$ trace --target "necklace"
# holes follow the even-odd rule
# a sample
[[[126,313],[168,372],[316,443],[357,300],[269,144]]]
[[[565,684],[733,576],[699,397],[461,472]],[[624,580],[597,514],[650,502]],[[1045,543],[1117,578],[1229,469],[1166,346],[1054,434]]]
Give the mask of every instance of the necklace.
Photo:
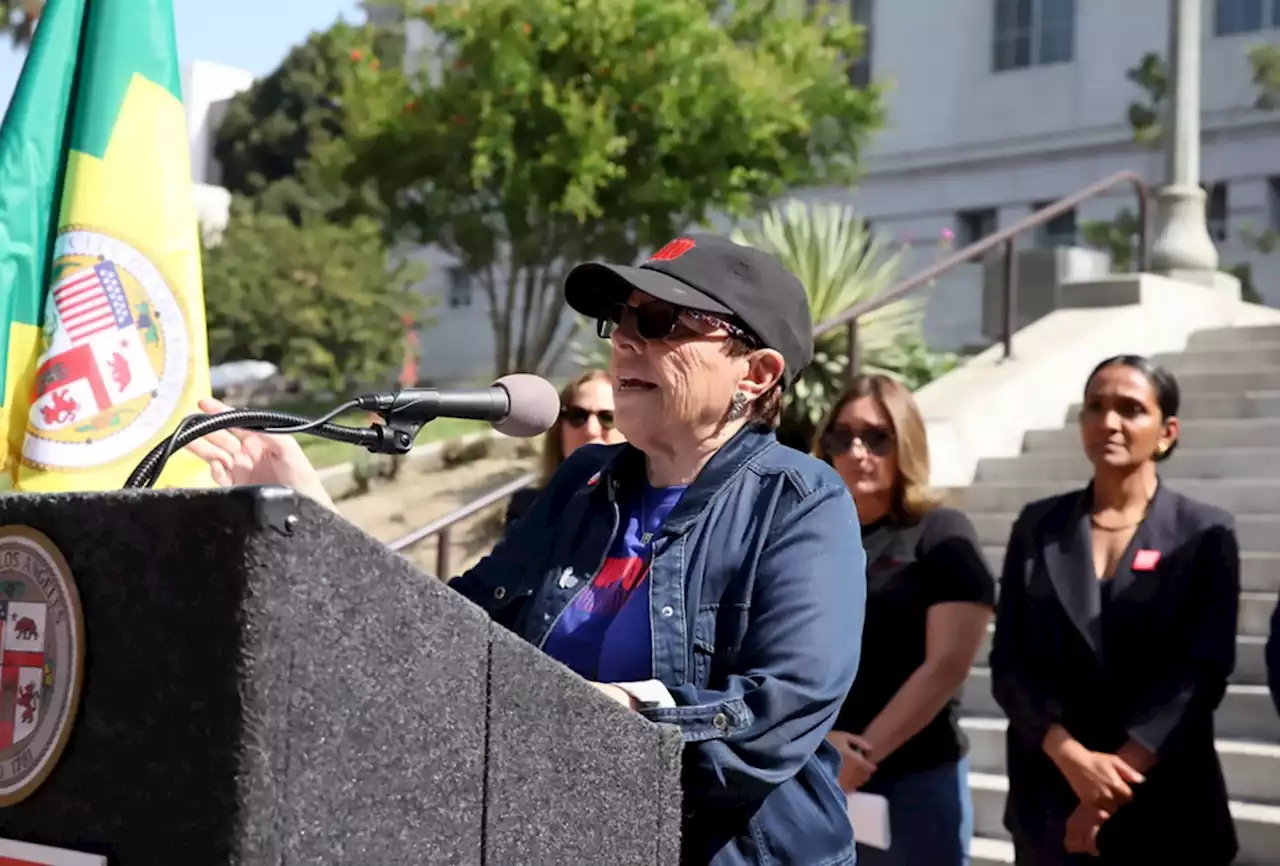
[[[1132,522],[1117,526],[1110,526],[1101,522],[1096,514],[1090,512],[1090,519],[1091,525],[1105,532],[1120,532],[1129,530],[1141,524],[1148,516],[1155,493],[1155,490],[1147,498],[1140,516]]]
[[[1132,522],[1117,526],[1109,526],[1100,522],[1095,515],[1090,515],[1091,524],[1096,528],[1108,532],[1119,532],[1128,530],[1133,528],[1140,524],[1145,517],[1145,515]]]

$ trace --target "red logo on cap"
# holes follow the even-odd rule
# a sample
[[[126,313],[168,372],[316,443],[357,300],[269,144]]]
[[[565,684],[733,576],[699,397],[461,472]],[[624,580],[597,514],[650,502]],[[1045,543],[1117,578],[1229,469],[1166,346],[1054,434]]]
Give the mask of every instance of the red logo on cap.
[[[653,262],[662,261],[672,261],[683,255],[696,246],[695,240],[687,238],[678,238],[666,244],[651,256],[649,261]]]

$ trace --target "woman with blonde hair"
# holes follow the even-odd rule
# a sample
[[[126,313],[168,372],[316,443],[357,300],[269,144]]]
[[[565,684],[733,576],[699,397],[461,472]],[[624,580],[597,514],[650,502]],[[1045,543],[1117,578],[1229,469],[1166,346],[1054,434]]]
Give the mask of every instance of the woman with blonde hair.
[[[625,440],[615,426],[613,389],[609,375],[605,370],[594,369],[587,371],[570,381],[560,392],[561,411],[557,420],[544,436],[540,465],[541,477],[535,486],[526,487],[512,496],[506,514],[506,522],[508,526],[525,513],[543,488],[567,457],[581,446],[589,444],[615,444]]]
[[[958,692],[978,652],[994,607],[994,581],[970,521],[959,511],[944,507],[929,487],[930,465],[924,421],[908,388],[886,375],[861,375],[839,396],[817,431],[812,452],[836,468],[856,503],[866,553],[867,604],[859,672],[828,739],[841,752],[840,785],[848,793],[859,791],[881,795],[888,801],[891,844],[887,851],[858,844],[858,866],[959,866],[967,863],[972,827],[972,807],[968,789],[967,740],[958,725]]]

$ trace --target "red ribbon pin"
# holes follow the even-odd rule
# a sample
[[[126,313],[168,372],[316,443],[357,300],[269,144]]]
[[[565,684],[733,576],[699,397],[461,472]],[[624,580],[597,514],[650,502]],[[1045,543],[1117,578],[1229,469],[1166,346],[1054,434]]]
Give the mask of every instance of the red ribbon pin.
[[[1135,555],[1132,567],[1133,571],[1150,571],[1154,569],[1158,563],[1161,557],[1161,553],[1157,550],[1147,549],[1141,549]]]

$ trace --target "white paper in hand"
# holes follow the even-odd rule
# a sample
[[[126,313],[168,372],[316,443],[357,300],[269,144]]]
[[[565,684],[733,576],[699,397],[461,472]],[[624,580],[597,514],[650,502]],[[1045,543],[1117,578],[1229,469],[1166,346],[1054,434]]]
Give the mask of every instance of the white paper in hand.
[[[888,799],[879,795],[859,792],[847,795],[847,813],[853,827],[856,842],[882,850],[889,850],[891,841]]]

